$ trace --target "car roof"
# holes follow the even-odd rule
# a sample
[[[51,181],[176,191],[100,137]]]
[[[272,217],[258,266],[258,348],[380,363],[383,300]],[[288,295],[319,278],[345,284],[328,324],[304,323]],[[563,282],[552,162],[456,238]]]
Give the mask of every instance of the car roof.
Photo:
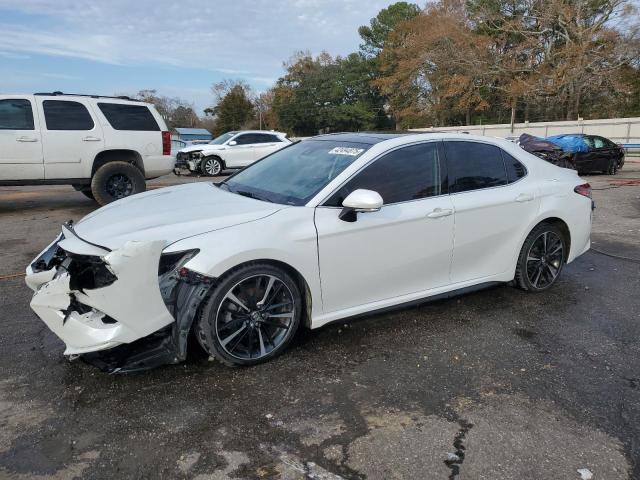
[[[111,100],[126,101],[140,103],[148,103],[138,99],[128,97],[124,95],[118,96],[112,96],[89,94],[65,93],[58,91],[53,92],[37,92],[32,95],[36,96],[59,97],[81,97],[95,99],[102,99]]]
[[[282,135],[286,135],[286,133],[272,130],[237,130],[235,131],[230,131],[225,133],[229,133],[238,134],[251,133],[269,134]]]
[[[425,135],[422,133],[401,131],[399,132],[346,132],[327,134],[311,137],[312,140],[329,141],[338,141],[367,144],[372,145],[403,136],[416,135]]]

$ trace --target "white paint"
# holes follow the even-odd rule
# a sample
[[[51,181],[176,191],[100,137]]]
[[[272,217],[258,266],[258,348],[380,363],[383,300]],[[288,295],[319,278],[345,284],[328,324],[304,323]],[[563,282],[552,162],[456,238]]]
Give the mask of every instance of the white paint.
[[[266,156],[291,144],[287,138],[285,133],[273,131],[255,130],[240,131],[221,144],[202,144],[194,145],[184,148],[178,151],[184,153],[201,152],[203,157],[216,156],[222,160],[226,168],[240,168],[245,167]],[[277,137],[278,141],[263,143],[243,143],[242,137],[246,135],[255,135],[269,135]],[[189,162],[189,170],[197,170],[197,166],[193,162]]]
[[[173,321],[160,296],[157,281],[157,266],[160,253],[197,249],[201,251],[185,265],[190,270],[217,278],[238,264],[259,260],[273,260],[285,263],[300,273],[307,283],[312,300],[311,325],[314,329],[332,321],[490,281],[511,281],[514,277],[517,258],[524,240],[535,225],[546,218],[558,217],[567,224],[571,234],[570,262],[590,247],[591,200],[573,192],[574,187],[585,182],[574,171],[559,168],[523,151],[516,144],[503,140],[457,134],[425,134],[399,137],[376,144],[358,158],[304,206],[279,205],[232,194],[207,183],[188,184],[138,195],[105,206],[74,225],[79,238],[66,238],[60,245],[72,253],[94,248],[82,240],[108,247],[114,251],[103,256],[119,279],[110,286],[77,294],[78,300],[119,321],[116,325],[103,330],[91,327],[96,318],[70,318],[63,329],[58,324],[66,286],[57,278],[48,283],[50,272],[36,278],[29,270],[27,281],[32,288],[43,285],[34,297],[33,308],[60,337],[67,340],[69,353],[103,348],[145,336]],[[357,172],[384,153],[399,146],[443,139],[455,139],[495,144],[520,160],[526,167],[529,174],[518,182],[500,187],[384,205],[377,211],[358,213],[357,222],[339,220],[340,208],[322,206],[325,199]],[[532,200],[525,202],[516,200],[524,195]]]
[[[579,120],[544,122],[533,122],[515,123],[512,131],[510,124],[473,125],[464,126],[436,127],[410,129],[417,133],[425,133],[431,131],[458,133],[467,132],[471,134],[501,137],[519,136],[523,133],[544,137],[553,135],[569,133],[580,133],[604,136],[618,143],[640,143],[640,117],[633,117],[629,118],[600,119],[592,120]]]
[[[140,156],[146,179],[154,178],[171,172],[175,164],[175,158],[170,155],[162,155],[162,132],[167,130],[166,124],[153,105],[145,103],[118,99],[94,98],[86,96],[53,96],[25,94],[27,95],[0,95],[0,100],[11,99],[22,99],[31,102],[35,130],[0,130],[0,180],[24,181],[27,185],[29,180],[91,179],[94,161],[99,152],[122,149],[137,152]],[[48,130],[43,107],[44,101],[67,101],[76,102],[84,106],[92,119],[93,127],[89,130]],[[159,130],[154,131],[115,130],[99,108],[98,103],[103,103],[146,106],[156,120]]]

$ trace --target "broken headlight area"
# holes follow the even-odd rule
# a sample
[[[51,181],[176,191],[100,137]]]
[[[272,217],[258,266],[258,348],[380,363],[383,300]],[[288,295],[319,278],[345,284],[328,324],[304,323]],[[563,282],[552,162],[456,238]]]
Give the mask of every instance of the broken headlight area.
[[[193,322],[210,289],[215,283],[215,279],[187,269],[184,265],[198,253],[198,249],[161,255],[158,267],[158,282],[162,298],[167,309],[175,320],[172,324],[144,338],[106,350],[81,355],[85,361],[109,373],[132,373],[150,369],[161,365],[180,363],[186,359],[189,336]]]
[[[70,279],[70,289],[79,291],[97,289],[112,285],[117,279],[102,257],[95,256],[68,254],[60,266],[58,274],[64,271],[68,272]]]
[[[61,265],[66,257],[66,254],[63,249],[59,247],[59,243],[65,238],[61,233],[56,240],[43,252],[37,257],[35,261],[30,265],[33,272],[37,273],[50,270]]]

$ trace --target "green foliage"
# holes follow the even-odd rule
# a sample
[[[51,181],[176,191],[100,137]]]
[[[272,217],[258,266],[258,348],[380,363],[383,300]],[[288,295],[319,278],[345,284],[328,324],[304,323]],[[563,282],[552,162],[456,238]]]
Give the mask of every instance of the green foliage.
[[[397,2],[382,10],[375,17],[370,20],[370,25],[359,27],[358,32],[364,43],[360,45],[360,49],[363,55],[376,57],[384,47],[389,34],[394,31],[399,24],[416,16],[420,13],[421,9],[415,4],[404,2]]]
[[[373,74],[371,61],[359,54],[353,53],[345,58],[339,57],[333,58],[325,53],[314,58],[308,54],[299,53],[288,63],[286,75],[279,79],[275,88],[272,107],[282,128],[300,135],[312,135],[322,132],[366,130],[385,127],[387,120],[382,110],[383,101],[376,89],[371,86],[370,80]]]
[[[252,119],[254,115],[254,106],[250,98],[250,93],[245,85],[241,83],[230,85],[226,92],[220,94],[220,98],[217,104],[211,111],[216,117],[215,130],[214,134],[218,135],[227,131],[240,129]]]

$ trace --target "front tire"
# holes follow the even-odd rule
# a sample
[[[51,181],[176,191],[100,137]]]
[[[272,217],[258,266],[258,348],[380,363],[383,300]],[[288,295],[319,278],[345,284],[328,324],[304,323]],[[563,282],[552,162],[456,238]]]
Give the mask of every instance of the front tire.
[[[297,283],[286,271],[269,264],[252,264],[238,269],[223,277],[204,307],[195,328],[196,337],[204,350],[225,364],[231,366],[248,366],[268,361],[281,353],[292,340],[300,324],[303,308],[301,293]]]
[[[567,244],[564,234],[558,227],[549,223],[542,223],[534,228],[525,240],[520,253],[516,269],[515,284],[523,290],[531,292],[541,292],[551,287],[557,281],[568,255]]]
[[[222,164],[221,160],[217,157],[208,157],[201,160],[200,167],[202,174],[206,176],[216,176],[220,174],[222,170]]]
[[[105,205],[113,201],[138,193],[145,191],[146,187],[145,178],[137,167],[130,163],[122,161],[114,161],[102,165],[95,173],[91,182],[91,191],[96,201],[101,205]]]
[[[610,161],[607,173],[610,175],[615,175],[618,173],[618,169],[619,165],[617,158],[616,160],[612,160]]]

